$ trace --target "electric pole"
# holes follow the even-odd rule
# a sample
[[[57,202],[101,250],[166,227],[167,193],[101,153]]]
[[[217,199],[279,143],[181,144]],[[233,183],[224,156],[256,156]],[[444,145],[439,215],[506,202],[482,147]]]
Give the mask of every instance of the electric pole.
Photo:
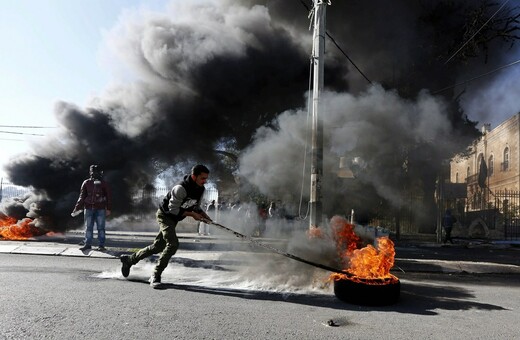
[[[310,206],[310,223],[309,228],[318,227],[322,224],[322,211],[321,192],[323,168],[323,124],[319,114],[320,108],[320,94],[323,90],[324,78],[323,76],[324,70],[325,28],[326,6],[330,4],[330,0],[314,0],[313,16],[314,22],[312,58],[313,66],[313,95],[312,118],[312,152],[311,163]]]

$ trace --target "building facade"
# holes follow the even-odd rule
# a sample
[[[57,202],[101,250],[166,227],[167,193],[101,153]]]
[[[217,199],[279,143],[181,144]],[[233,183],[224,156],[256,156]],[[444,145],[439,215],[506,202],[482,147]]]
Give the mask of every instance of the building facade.
[[[450,164],[450,181],[453,183],[467,183],[468,187],[468,198],[480,190],[478,181],[479,175],[483,177],[481,161],[484,161],[486,170],[485,179],[486,186],[493,192],[497,191],[510,190],[516,191],[520,190],[520,119],[520,113],[510,118],[491,131],[488,124],[481,129],[483,133],[481,138],[475,141],[471,147],[471,151],[468,157],[457,157],[452,160]]]
[[[503,228],[513,220],[517,221],[520,217],[520,112],[491,130],[489,125],[484,125],[482,129],[482,136],[473,142],[467,155],[454,157],[450,163],[450,183],[466,183],[467,196],[464,200],[463,211],[471,217],[466,220],[470,227],[477,219],[485,230],[486,236],[499,236],[504,232]]]

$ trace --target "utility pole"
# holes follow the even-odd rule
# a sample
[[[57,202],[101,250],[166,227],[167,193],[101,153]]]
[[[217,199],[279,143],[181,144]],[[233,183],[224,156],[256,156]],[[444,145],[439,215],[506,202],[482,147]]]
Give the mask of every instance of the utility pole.
[[[330,0],[314,0],[313,16],[314,22],[312,58],[313,66],[313,95],[312,118],[312,154],[311,163],[310,206],[310,223],[309,228],[318,227],[322,224],[321,179],[323,172],[323,124],[319,114],[320,104],[320,94],[323,89],[324,79],[323,75],[324,71],[324,60],[325,38],[326,29],[325,28],[326,6],[330,4]]]

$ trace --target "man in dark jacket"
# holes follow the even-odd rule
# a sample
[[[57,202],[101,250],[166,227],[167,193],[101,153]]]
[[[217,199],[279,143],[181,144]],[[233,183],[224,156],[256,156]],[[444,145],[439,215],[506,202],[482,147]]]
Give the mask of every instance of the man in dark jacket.
[[[131,266],[136,264],[141,260],[155,254],[161,253],[153,274],[150,279],[150,283],[153,288],[159,288],[161,283],[161,274],[167,266],[171,257],[175,254],[179,246],[179,242],[175,230],[178,222],[189,216],[198,221],[211,221],[211,218],[201,209],[200,204],[201,199],[205,190],[204,186],[209,175],[209,171],[207,167],[199,164],[193,167],[190,175],[185,176],[183,180],[174,186],[170,192],[166,195],[160,204],[156,214],[156,218],[160,229],[158,234],[152,244],[130,255],[122,255],[120,259],[122,263],[122,276],[127,277],[129,274]]]
[[[443,218],[443,226],[445,230],[445,234],[444,243],[447,243],[448,241],[453,244],[454,243],[452,239],[451,234],[453,226],[457,220],[452,214],[450,209],[447,209]]]
[[[103,172],[98,165],[90,165],[89,172],[90,177],[82,183],[78,200],[71,215],[76,217],[83,210],[84,214],[85,232],[85,238],[80,249],[81,251],[91,250],[93,238],[93,227],[95,222],[97,228],[99,246],[98,250],[102,251],[106,250],[104,246],[105,244],[105,226],[106,216],[110,216],[112,201],[111,191],[107,182],[103,180]]]

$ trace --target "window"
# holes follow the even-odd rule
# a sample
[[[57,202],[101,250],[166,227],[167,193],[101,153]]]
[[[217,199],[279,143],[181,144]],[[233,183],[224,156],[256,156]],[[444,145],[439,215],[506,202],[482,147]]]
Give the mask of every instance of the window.
[[[455,179],[455,183],[459,183],[459,174],[460,173],[456,172]]]
[[[507,147],[504,149],[503,156],[502,170],[505,171],[509,169],[509,148]]]
[[[468,180],[470,176],[470,167],[467,167],[466,181],[467,180]]]
[[[493,174],[494,164],[494,160],[493,155],[491,155],[488,160],[488,176],[492,176]]]

